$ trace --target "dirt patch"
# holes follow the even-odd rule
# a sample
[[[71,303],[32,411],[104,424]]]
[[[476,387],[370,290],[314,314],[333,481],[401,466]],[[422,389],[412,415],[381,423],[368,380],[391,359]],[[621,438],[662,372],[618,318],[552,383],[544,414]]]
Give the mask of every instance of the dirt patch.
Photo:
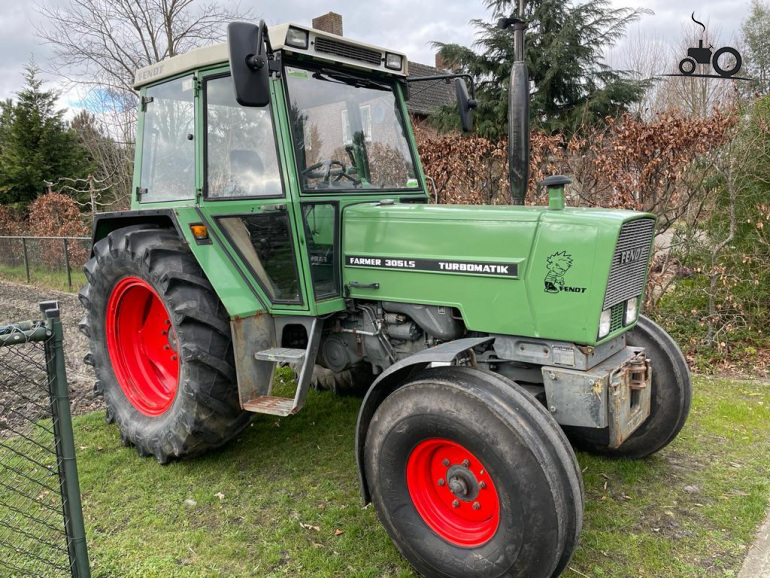
[[[103,408],[103,401],[93,393],[94,374],[91,367],[82,362],[88,350],[88,339],[78,331],[77,325],[84,313],[76,295],[48,289],[41,289],[29,286],[0,281],[0,325],[28,320],[37,320],[41,318],[38,302],[56,299],[60,305],[64,336],[65,360],[71,407],[74,416]],[[15,391],[14,394],[28,396],[31,404],[37,403],[45,397],[39,389],[46,376],[30,374],[30,370],[34,371],[39,362],[34,351],[29,350],[30,358],[25,361],[23,353],[26,346],[21,346],[15,354],[15,358],[8,357],[6,361],[12,361],[10,371],[17,372],[22,379],[13,381],[29,383],[25,391]],[[0,405],[7,406],[3,402],[7,392],[0,391]]]

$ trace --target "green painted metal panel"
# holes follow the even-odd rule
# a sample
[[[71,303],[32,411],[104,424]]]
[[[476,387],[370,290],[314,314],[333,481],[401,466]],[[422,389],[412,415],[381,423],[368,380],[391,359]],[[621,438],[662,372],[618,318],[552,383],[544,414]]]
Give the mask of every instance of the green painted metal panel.
[[[219,244],[218,238],[211,244],[200,245],[196,243],[189,228],[189,224],[202,222],[200,216],[193,205],[175,210],[175,214],[189,246],[217,294],[222,301],[231,318],[238,317],[246,317],[265,310],[264,306],[258,299],[254,291],[247,282],[242,273],[227,255]]]
[[[469,329],[477,331],[547,338],[590,344],[597,343],[598,323],[616,240],[623,222],[643,215],[634,212],[573,209],[558,211],[532,207],[437,206],[400,204],[390,205],[365,204],[348,207],[343,213],[343,283],[378,284],[378,288],[351,288],[351,297],[450,306],[459,308]],[[552,273],[548,258],[561,253],[569,257],[569,266],[557,274],[560,291],[553,293],[546,291],[545,279]],[[510,266],[505,274],[496,274],[502,264]],[[351,256],[362,257],[358,265],[351,261]],[[374,265],[367,258],[381,260]]]

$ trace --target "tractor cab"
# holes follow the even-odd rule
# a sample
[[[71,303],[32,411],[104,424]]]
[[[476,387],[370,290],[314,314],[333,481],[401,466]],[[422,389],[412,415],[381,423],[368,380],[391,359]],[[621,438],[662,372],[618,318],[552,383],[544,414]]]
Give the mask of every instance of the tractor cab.
[[[340,212],[346,205],[364,200],[390,199],[424,203],[427,193],[405,107],[407,60],[403,54],[355,42],[328,33],[291,24],[267,28],[237,23],[230,25],[229,43],[202,48],[137,71],[135,85],[142,97],[132,210],[174,205],[189,207],[176,216],[206,228],[207,239],[193,239],[193,251],[204,261],[211,262],[212,238],[222,239],[229,250],[230,262],[222,260],[222,268],[247,271],[253,297],[243,297],[227,307],[233,315],[250,315],[259,310],[306,312],[312,315],[344,308],[339,266]],[[212,274],[212,282],[219,292],[232,285],[231,275]],[[263,47],[258,64],[245,62]]]

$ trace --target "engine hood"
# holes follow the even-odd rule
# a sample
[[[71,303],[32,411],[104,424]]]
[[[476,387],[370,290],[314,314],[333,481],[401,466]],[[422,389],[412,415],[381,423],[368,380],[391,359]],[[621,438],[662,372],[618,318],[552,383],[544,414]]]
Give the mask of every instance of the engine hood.
[[[619,235],[624,223],[643,218],[654,219],[652,215],[629,211],[575,208],[556,210],[538,207],[402,204],[365,203],[347,206],[342,213],[342,244],[343,282],[350,297],[454,307],[459,310],[469,330],[483,332],[537,337],[592,345],[597,343],[598,320],[606,300],[607,284]],[[646,250],[630,253],[627,266],[644,269],[645,281],[650,249],[649,241]],[[615,331],[603,339],[609,339],[621,331]]]

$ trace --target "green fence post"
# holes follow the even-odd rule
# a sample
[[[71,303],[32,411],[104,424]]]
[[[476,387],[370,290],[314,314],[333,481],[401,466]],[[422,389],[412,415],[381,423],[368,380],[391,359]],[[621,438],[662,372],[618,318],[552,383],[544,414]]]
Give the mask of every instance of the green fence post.
[[[68,289],[70,292],[72,289],[71,269],[70,266],[68,252],[68,246],[67,239],[64,237],[63,242],[64,257],[66,270]]]
[[[31,282],[29,265],[28,258],[26,242],[26,238],[22,237],[21,242],[22,242],[23,256],[24,263],[27,283],[29,284]]]
[[[76,460],[73,428],[70,410],[63,345],[63,331],[57,302],[45,302],[40,304],[40,308],[49,324],[53,335],[45,342],[46,360],[52,406],[53,422],[60,468],[61,486],[72,574],[73,578],[91,578],[88,556]]]

